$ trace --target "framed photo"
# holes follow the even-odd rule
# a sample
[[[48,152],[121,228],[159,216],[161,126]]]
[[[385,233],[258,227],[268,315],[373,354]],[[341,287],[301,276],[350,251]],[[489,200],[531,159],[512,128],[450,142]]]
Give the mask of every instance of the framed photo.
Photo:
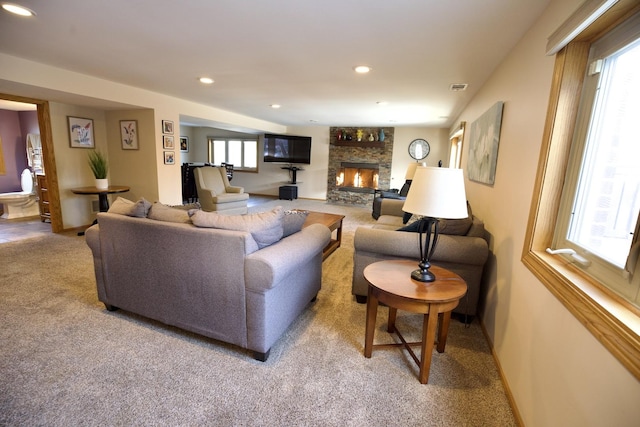
[[[175,164],[175,152],[173,151],[165,151],[164,154],[164,164],[168,165],[172,165]]]
[[[120,125],[122,148],[124,150],[135,150],[139,149],[138,141],[137,126],[137,120],[121,120]]]
[[[175,148],[174,141],[174,136],[168,135],[163,135],[163,149],[173,149]]]
[[[189,150],[189,144],[188,137],[184,136],[181,136],[179,139],[180,147],[180,151],[183,152],[188,152]]]
[[[92,119],[68,116],[68,126],[70,142],[70,146],[73,148],[95,148],[94,129],[94,124]]]
[[[174,125],[173,121],[166,120],[162,120],[162,133],[167,134],[172,134],[174,133],[173,126]]]
[[[493,185],[495,181],[498,151],[500,136],[503,108],[504,102],[498,102],[472,123],[471,127],[470,136],[469,157],[467,167],[468,176],[470,180],[486,184]]]

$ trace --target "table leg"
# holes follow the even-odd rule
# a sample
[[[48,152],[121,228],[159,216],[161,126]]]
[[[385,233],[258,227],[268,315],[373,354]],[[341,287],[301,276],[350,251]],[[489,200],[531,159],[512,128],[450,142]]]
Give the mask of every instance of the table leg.
[[[102,212],[107,212],[109,208],[108,196],[107,193],[99,193],[99,211]]]
[[[365,344],[364,355],[366,358],[370,358],[372,353],[374,334],[377,314],[378,302],[377,298],[374,296],[370,286],[369,286],[367,302],[366,319]]]
[[[341,243],[342,235],[342,220],[341,220],[337,229],[336,233],[337,247],[340,247]]]
[[[392,333],[395,331],[395,324],[397,316],[397,308],[391,307],[389,307],[388,322],[387,328],[387,332]]]
[[[443,313],[440,314],[440,319],[438,333],[438,337],[437,350],[440,354],[444,352],[447,339],[448,331],[451,315],[451,311]]]
[[[420,384],[426,384],[428,380],[436,332],[438,315],[436,307],[430,304],[429,313],[424,315],[423,326],[422,346],[421,353],[421,359],[419,377]]]

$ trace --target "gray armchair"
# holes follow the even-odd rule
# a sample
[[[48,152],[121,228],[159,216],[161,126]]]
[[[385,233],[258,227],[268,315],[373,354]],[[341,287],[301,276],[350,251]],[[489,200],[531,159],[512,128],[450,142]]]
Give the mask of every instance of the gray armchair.
[[[220,167],[204,166],[194,170],[194,175],[199,201],[203,210],[208,211],[215,211],[227,214],[245,214],[248,212],[247,205],[249,197],[249,193],[244,193],[244,188],[230,185],[227,175],[226,168]]]

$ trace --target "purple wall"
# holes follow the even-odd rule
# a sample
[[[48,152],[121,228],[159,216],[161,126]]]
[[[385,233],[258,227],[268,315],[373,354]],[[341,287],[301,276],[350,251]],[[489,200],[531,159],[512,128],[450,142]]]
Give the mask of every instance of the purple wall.
[[[0,134],[5,165],[6,175],[0,175],[0,193],[6,192],[21,191],[20,175],[27,166],[26,143],[26,135],[29,133],[39,133],[37,115],[37,111],[31,111],[19,112],[7,110],[0,110]]]

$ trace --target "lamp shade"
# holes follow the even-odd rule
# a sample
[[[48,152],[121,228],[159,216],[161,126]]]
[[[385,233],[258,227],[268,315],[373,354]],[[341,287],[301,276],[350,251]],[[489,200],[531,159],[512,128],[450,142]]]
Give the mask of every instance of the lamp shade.
[[[417,215],[436,218],[453,219],[466,218],[468,215],[463,173],[462,169],[430,167],[417,167],[403,207],[403,211]]]
[[[405,180],[412,180],[416,170],[418,166],[426,166],[426,163],[423,163],[413,162],[408,165],[405,176]]]

